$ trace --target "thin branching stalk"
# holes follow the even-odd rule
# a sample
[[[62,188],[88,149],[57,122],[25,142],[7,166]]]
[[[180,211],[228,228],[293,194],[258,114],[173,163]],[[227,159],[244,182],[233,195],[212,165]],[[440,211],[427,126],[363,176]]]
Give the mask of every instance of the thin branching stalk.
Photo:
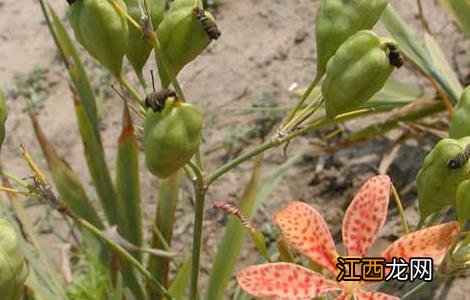
[[[395,200],[397,207],[401,220],[403,228],[405,234],[408,234],[409,232],[409,228],[405,213],[398,193],[393,183],[392,182],[391,187],[392,191],[394,200]]]

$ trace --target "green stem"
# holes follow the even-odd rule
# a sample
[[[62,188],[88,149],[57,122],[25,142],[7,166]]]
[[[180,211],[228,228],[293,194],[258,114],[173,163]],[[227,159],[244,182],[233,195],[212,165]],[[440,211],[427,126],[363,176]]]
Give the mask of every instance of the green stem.
[[[284,123],[285,124],[286,124],[291,121],[297,112],[302,106],[315,87],[317,86],[322,77],[317,75],[314,79],[310,84],[307,89],[289,114]],[[284,124],[283,126],[280,127],[284,127]]]
[[[145,108],[145,105],[143,100],[142,99],[142,98],[132,85],[127,81],[121,73],[120,75],[116,76],[116,78],[120,85],[126,90],[127,90],[135,102],[140,105],[141,108]]]
[[[271,148],[276,147],[295,138],[308,132],[314,129],[320,128],[328,123],[325,119],[321,119],[316,121],[307,126],[300,129],[289,134],[283,138],[279,139],[273,139],[260,145],[241,155],[233,160],[222,166],[209,175],[207,181],[208,186],[214,181],[228,171],[242,163],[267,150]]]
[[[409,233],[409,228],[404,211],[400,198],[396,189],[393,183],[392,182],[391,187],[392,191],[397,207],[402,223],[405,235]]]
[[[401,300],[416,299],[415,294],[425,287],[426,287],[427,284],[431,282],[429,282],[424,281],[417,285],[409,291],[403,296],[402,295]]]
[[[168,299],[174,299],[169,293],[150,273],[145,267],[128,252],[123,248],[107,237],[97,228],[85,220],[74,215],[68,211],[63,212],[70,217],[79,225],[93,233],[96,237],[109,246],[114,252],[118,254],[124,259],[136,268],[145,278],[155,290],[159,292],[163,295]]]
[[[204,176],[200,169],[194,164],[190,163],[191,168],[192,168],[196,175],[195,194],[195,203],[194,226],[193,238],[192,257],[191,279],[189,299],[197,299],[198,291],[198,283],[199,273],[200,259],[202,236],[202,232],[204,212],[205,196],[207,189],[205,182]]]

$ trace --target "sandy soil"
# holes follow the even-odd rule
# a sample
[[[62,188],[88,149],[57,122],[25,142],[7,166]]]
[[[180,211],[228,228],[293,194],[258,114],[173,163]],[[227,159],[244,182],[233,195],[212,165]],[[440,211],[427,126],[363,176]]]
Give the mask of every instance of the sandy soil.
[[[283,105],[291,105],[296,99],[286,89],[293,83],[306,86],[314,75],[315,60],[314,18],[318,0],[283,1],[279,0],[227,0],[216,11],[218,23],[223,33],[221,38],[181,73],[180,78],[188,99],[198,104],[209,116],[205,126],[205,144],[207,149],[228,138],[232,130],[242,132],[254,125],[253,116],[235,114],[232,109],[259,104],[269,96]],[[75,123],[70,93],[67,87],[67,74],[60,63],[36,1],[0,0],[0,84],[9,94],[8,102],[11,113],[7,124],[8,134],[2,156],[6,169],[19,176],[27,176],[25,165],[19,154],[19,144],[25,144],[42,165],[41,152],[36,142],[27,116],[24,112],[25,101],[13,79],[21,73],[23,77],[42,66],[44,70],[39,77],[33,77],[33,82],[43,82],[42,90],[35,94],[44,98],[43,106],[38,112],[39,120],[60,153],[90,188],[90,179],[85,167],[82,147]],[[302,157],[274,190],[255,221],[258,226],[270,219],[270,214],[290,199],[303,199],[311,203],[323,213],[333,232],[339,233],[344,208],[362,181],[373,173],[391,142],[386,139],[366,144],[334,154],[318,157],[312,150],[311,139],[307,137],[294,142],[289,148],[289,154],[303,153]],[[211,212],[210,204],[218,200],[237,202],[248,179],[251,163],[246,163],[219,180],[210,190],[208,196],[203,270],[208,271],[220,237],[220,224],[226,220]],[[462,79],[468,76],[469,61],[463,49],[470,49],[469,44],[457,30],[445,13],[432,1],[424,1],[427,18],[448,59],[452,62]],[[84,53],[93,78],[108,93],[101,110],[104,145],[110,165],[114,166],[117,137],[119,133],[122,103],[110,89],[111,80]],[[186,242],[191,231],[192,208],[188,184],[180,206],[180,216],[176,231],[176,249],[188,251],[190,245]],[[247,139],[231,149],[224,147],[210,152],[206,159],[207,166],[211,170],[250,145],[259,143],[259,139]],[[408,141],[400,150],[400,161],[421,161],[435,139],[429,138],[424,141]],[[389,172],[400,188],[407,187],[413,180],[419,165],[394,162]],[[155,209],[155,187],[159,185],[142,166],[143,195],[145,211],[149,221]],[[390,1],[417,31],[421,32],[415,1]],[[452,287],[446,299],[469,299],[470,288],[467,279],[457,279]],[[285,160],[280,150],[271,150],[264,157],[264,170],[268,173],[272,168]],[[399,234],[399,224],[392,208],[390,224],[383,233],[382,245]],[[415,193],[413,187],[405,198],[410,219],[416,219]],[[395,76],[419,83],[414,73],[404,68]],[[239,264],[246,265],[255,260],[248,245]],[[65,17],[66,1],[52,1],[51,5]],[[56,254],[62,243],[50,234],[46,237],[52,241],[50,251]],[[29,208],[32,217],[44,215],[42,206]],[[424,295],[422,299],[429,299],[429,295]],[[23,85],[21,91],[28,87]]]

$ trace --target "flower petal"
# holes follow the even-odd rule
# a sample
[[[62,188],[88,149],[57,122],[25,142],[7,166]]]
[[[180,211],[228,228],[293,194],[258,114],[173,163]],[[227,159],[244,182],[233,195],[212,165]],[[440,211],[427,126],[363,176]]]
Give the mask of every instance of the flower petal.
[[[252,296],[263,298],[290,300],[305,300],[314,298],[335,290],[340,290],[341,288],[337,282],[327,279],[320,274],[313,272],[306,268],[290,263],[270,263],[247,267],[238,272],[237,276],[237,280],[241,288]]]
[[[349,206],[344,217],[342,231],[343,237],[343,241],[349,256],[361,256],[365,255],[377,236],[385,221],[389,202],[390,188],[390,178],[385,175],[379,175],[371,178],[364,183]]]
[[[336,296],[335,300],[349,300],[351,299],[351,295],[344,292],[342,293],[337,297]]]
[[[458,222],[450,222],[434,226],[410,233],[402,237],[393,243],[380,255],[390,262],[393,257],[402,258],[408,260],[413,257],[428,257],[436,260],[445,254],[457,237],[460,232],[460,228]]]
[[[274,222],[279,228],[283,236],[289,245],[316,263],[329,270],[334,273],[337,272],[336,265],[337,254],[334,242],[323,218],[315,209],[302,202],[295,201],[288,204],[274,215]]]
[[[382,293],[367,292],[360,289],[358,289],[354,292],[354,296],[355,300],[400,300],[400,298],[390,295]]]

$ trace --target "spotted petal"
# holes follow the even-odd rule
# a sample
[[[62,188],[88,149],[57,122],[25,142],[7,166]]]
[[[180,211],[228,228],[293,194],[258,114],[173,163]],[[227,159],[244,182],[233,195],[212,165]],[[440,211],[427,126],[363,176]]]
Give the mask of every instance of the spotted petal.
[[[386,294],[382,293],[367,292],[359,289],[355,291],[354,296],[355,300],[400,300],[400,298]]]
[[[400,258],[398,257],[408,260],[413,257],[428,257],[436,260],[443,256],[448,250],[457,237],[460,231],[459,223],[455,222],[450,222],[434,226],[410,233],[402,237],[393,243],[382,253],[381,257],[383,257],[389,262],[393,257]]]
[[[364,183],[349,206],[344,217],[342,230],[343,240],[349,256],[364,256],[376,238],[379,231],[382,227],[386,219],[390,192],[390,178],[385,175],[379,175],[371,178]]]
[[[305,300],[314,298],[325,294],[331,291],[340,290],[341,288],[337,282],[327,279],[320,274],[313,272],[306,268],[290,263],[271,263],[266,264],[251,266],[241,270],[237,275],[237,280],[241,288],[246,292],[253,296],[261,298],[267,298],[279,300]]]
[[[336,260],[338,255],[336,251],[334,242],[328,229],[327,225],[322,217],[316,210],[305,203],[295,201],[290,203],[275,214],[274,222],[279,228],[283,236],[290,246],[316,263],[326,268],[332,272],[336,272]]]

